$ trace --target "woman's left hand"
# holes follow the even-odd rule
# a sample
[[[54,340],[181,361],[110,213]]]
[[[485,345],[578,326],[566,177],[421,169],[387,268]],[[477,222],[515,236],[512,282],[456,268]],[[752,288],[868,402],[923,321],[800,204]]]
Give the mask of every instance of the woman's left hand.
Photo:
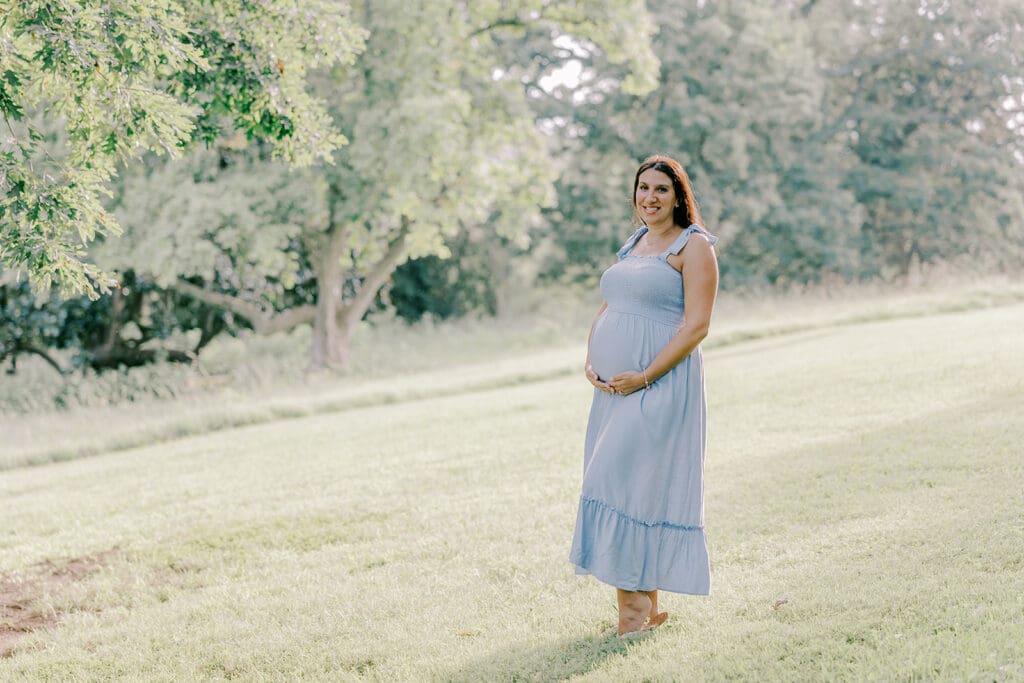
[[[607,383],[615,394],[623,395],[627,395],[639,390],[645,388],[644,378],[642,372],[629,371],[613,376]]]

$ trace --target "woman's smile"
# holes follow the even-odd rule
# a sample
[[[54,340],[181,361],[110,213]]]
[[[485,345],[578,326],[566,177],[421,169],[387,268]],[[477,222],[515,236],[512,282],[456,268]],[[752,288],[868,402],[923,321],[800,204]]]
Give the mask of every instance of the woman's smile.
[[[634,200],[634,204],[643,221],[650,225],[653,219],[659,224],[672,219],[672,209],[675,205],[677,200],[672,180],[667,174],[652,168],[643,172],[638,178]]]

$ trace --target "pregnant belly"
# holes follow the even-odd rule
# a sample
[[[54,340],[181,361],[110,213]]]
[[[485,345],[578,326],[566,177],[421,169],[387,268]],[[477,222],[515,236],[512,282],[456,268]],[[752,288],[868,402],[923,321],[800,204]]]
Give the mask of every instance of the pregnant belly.
[[[640,319],[635,316],[623,315],[607,311],[597,322],[592,333],[590,345],[590,364],[601,380],[607,380],[622,372],[629,371],[640,371],[643,366],[645,336]]]

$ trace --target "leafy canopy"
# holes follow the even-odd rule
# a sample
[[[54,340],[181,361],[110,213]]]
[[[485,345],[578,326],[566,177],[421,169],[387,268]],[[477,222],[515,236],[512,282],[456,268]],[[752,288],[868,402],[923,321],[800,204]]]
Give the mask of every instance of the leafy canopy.
[[[112,285],[114,279],[85,261],[85,246],[99,234],[117,234],[119,225],[100,201],[120,164],[148,153],[176,156],[198,140],[211,141],[227,128],[241,129],[248,137],[269,140],[275,156],[301,167],[327,157],[346,141],[333,127],[324,106],[306,90],[308,70],[350,63],[363,48],[366,32],[348,17],[347,5],[326,0],[219,0],[215,3],[198,0],[1,0],[0,9],[0,165],[0,266],[25,270],[41,289],[55,282],[67,291],[95,293]],[[61,119],[66,134],[55,149],[34,125],[41,117]]]

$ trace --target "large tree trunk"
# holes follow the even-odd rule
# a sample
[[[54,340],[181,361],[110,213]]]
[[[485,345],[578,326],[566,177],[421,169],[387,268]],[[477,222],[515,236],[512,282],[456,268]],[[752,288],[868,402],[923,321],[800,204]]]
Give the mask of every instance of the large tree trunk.
[[[348,359],[347,355],[348,339],[351,335],[347,330],[343,332],[338,324],[337,313],[342,303],[342,276],[340,259],[345,247],[347,234],[344,229],[336,230],[330,234],[328,246],[313,263],[318,285],[318,295],[313,328],[310,362],[310,366],[315,369],[344,367]]]
[[[357,326],[405,252],[405,243],[413,223],[403,215],[399,232],[389,243],[385,254],[370,268],[369,272],[362,280],[354,297],[348,302],[343,301],[341,257],[346,247],[348,234],[346,230],[337,228],[327,233],[327,241],[312,264],[318,283],[318,298],[316,306],[302,306],[275,313],[231,295],[210,291],[181,278],[176,282],[175,288],[211,305],[226,309],[248,320],[257,334],[267,334],[291,329],[300,324],[313,322],[313,334],[309,365],[313,369],[331,368],[336,369],[344,368],[349,360],[351,339]]]
[[[398,234],[390,241],[386,252],[371,268],[368,274],[361,281],[354,297],[348,302],[342,302],[342,285],[340,260],[345,244],[345,233],[333,235],[328,249],[315,266],[319,288],[318,303],[311,352],[311,368],[344,368],[349,361],[351,340],[357,326],[405,252],[405,242],[412,225],[409,219],[403,215]]]

